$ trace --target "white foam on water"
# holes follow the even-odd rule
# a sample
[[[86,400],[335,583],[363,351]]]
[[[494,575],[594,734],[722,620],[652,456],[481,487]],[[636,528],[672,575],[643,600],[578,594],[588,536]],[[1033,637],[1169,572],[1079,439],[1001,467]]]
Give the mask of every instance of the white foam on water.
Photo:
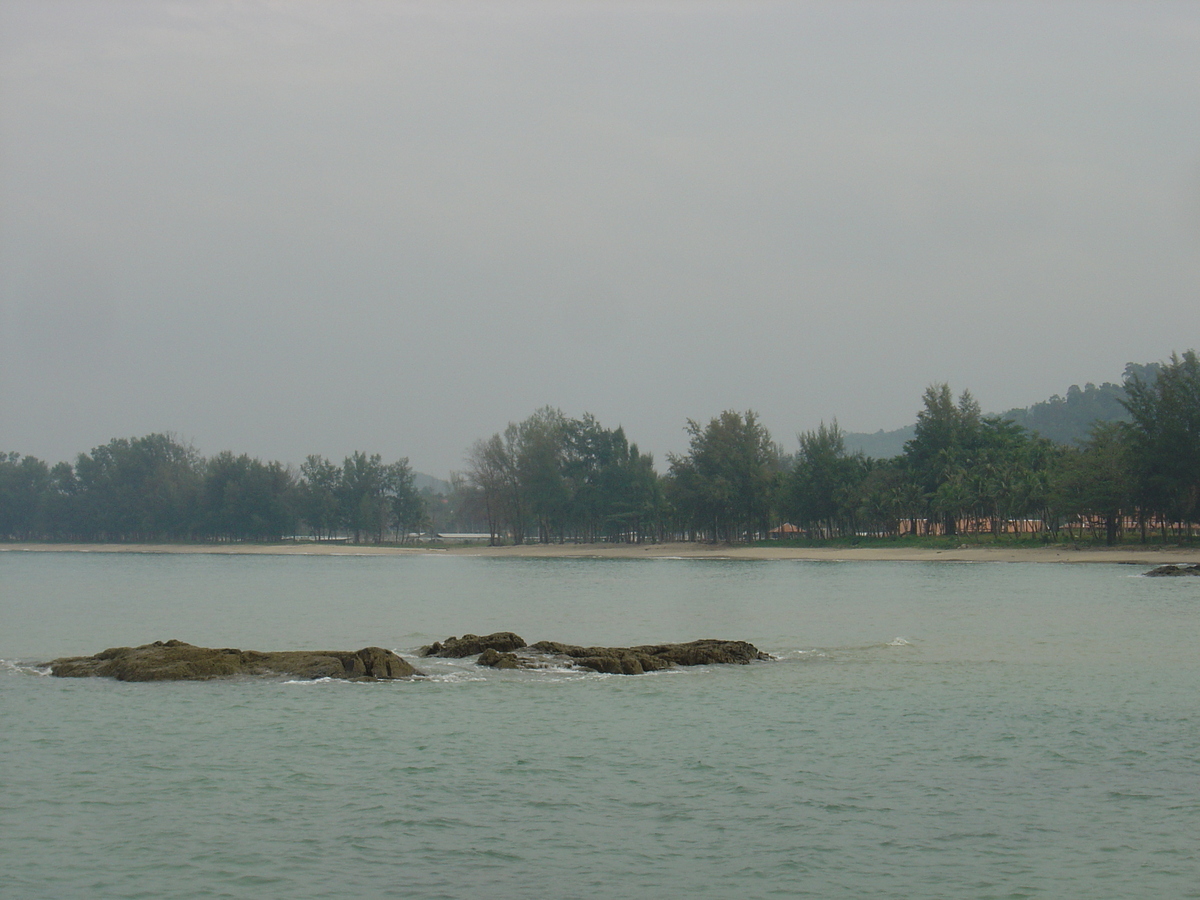
[[[647,559],[659,561],[708,561],[712,560],[719,561],[732,561],[733,557],[725,555],[701,556],[688,556],[670,555],[668,556],[660,556],[644,557]],[[583,559],[588,557],[579,557]]]
[[[414,664],[422,673],[418,678],[422,681],[448,684],[487,681],[489,672],[485,667],[479,667],[475,665],[476,656],[457,658],[433,657],[421,657],[415,652],[405,653],[398,651],[399,655],[412,660]]]
[[[489,680],[481,671],[474,673],[466,671],[452,672],[427,673],[415,677],[422,681],[436,683],[458,683],[481,682]]]
[[[460,658],[431,657],[419,659],[417,663],[423,674],[415,678],[420,681],[449,684],[511,680],[551,684],[588,680],[632,677],[619,674],[600,672],[548,659],[534,658],[538,665],[529,668],[507,669],[497,669],[477,666],[477,655]],[[707,666],[677,667],[644,673],[646,675],[684,675],[691,669],[705,670],[713,667]]]
[[[552,674],[546,674],[541,677],[541,681],[548,684],[558,684],[575,682],[587,679],[595,680],[626,677],[613,674],[582,670],[573,670]]]
[[[49,676],[52,674],[49,665],[41,666],[29,664],[24,664],[14,660],[6,660],[0,659],[0,668],[23,674],[41,676]]]
[[[828,653],[819,649],[793,649],[791,650],[774,651],[772,654],[776,660],[809,659],[817,659],[828,658]]]

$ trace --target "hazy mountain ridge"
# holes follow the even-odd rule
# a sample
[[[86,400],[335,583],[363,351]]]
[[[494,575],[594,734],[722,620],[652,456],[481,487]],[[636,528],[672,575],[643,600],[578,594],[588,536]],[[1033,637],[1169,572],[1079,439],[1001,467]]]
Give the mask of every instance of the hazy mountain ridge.
[[[867,457],[878,459],[892,458],[901,454],[904,449],[904,444],[915,436],[915,424],[890,431],[881,430],[874,433],[844,433],[844,441],[847,452],[860,453]]]
[[[417,491],[422,491],[427,488],[436,494],[448,494],[451,489],[450,482],[444,479],[418,472],[413,472],[413,483]]]
[[[1126,422],[1131,420],[1122,402],[1127,396],[1125,385],[1134,377],[1148,382],[1156,379],[1159,366],[1156,362],[1144,365],[1129,363],[1125,368],[1122,384],[1104,382],[1098,386],[1088,381],[1082,388],[1075,384],[1068,387],[1065,398],[1057,394],[1024,408],[1015,408],[999,414],[1001,418],[1014,422],[1031,432],[1060,444],[1079,445],[1086,441],[1095,423],[1113,421]],[[894,457],[903,453],[905,443],[915,437],[915,424],[890,431],[881,430],[874,433],[844,433],[846,450],[879,459]]]

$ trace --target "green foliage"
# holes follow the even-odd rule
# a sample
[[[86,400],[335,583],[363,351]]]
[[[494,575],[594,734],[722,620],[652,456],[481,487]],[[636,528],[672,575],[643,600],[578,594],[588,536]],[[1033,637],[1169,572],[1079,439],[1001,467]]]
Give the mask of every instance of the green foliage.
[[[942,383],[928,387],[923,396],[924,408],[918,412],[915,437],[905,445],[905,458],[925,501],[926,513],[940,519],[945,534],[952,535],[956,532],[958,519],[968,504],[967,471],[980,442],[980,413],[978,405],[968,391],[964,391],[956,404],[948,384]]]
[[[427,504],[421,492],[416,489],[414,474],[408,463],[407,458],[403,458],[387,467],[385,478],[385,493],[390,503],[391,524],[402,543],[406,541],[409,535],[426,527],[430,520]]]
[[[310,455],[300,467],[301,479],[295,489],[296,505],[301,519],[318,541],[344,531],[357,543],[367,540],[381,544],[390,533],[403,543],[412,531],[423,528],[428,520],[428,510],[424,499],[415,486],[415,478],[406,458],[384,465],[381,455],[355,451],[340,468],[322,456]]]
[[[556,529],[560,531],[566,516],[571,497],[570,487],[565,475],[568,424],[560,410],[546,407],[535,413],[516,427],[515,462],[516,475],[524,501],[523,507],[534,520],[539,542],[548,543]]]
[[[694,532],[714,540],[728,541],[748,539],[770,530],[770,518],[780,474],[780,456],[767,431],[752,410],[742,414],[728,409],[704,426],[691,419],[686,423],[691,445],[687,456],[671,456],[668,495],[683,523]]]
[[[506,535],[519,544],[532,532],[541,542],[598,539],[640,541],[656,528],[661,518],[662,494],[652,458],[627,441],[623,429],[605,429],[587,413],[580,419],[568,419],[558,410],[546,407],[520,423],[511,423],[504,432],[476,442],[467,454],[468,469],[458,501],[461,507],[481,509],[495,544]]]
[[[641,454],[636,444],[628,443],[623,428],[605,429],[590,415],[585,414],[583,418],[567,422],[565,464],[564,471],[571,500],[568,520],[570,529],[583,540],[603,538],[614,541],[640,540],[657,528],[661,514],[662,492],[651,454]]]
[[[198,505],[203,474],[201,462],[194,450],[164,434],[153,434],[141,438],[115,439],[87,454],[80,454],[75,465],[75,477],[78,483],[76,514],[71,531],[86,539],[123,541],[140,540],[187,539],[196,534],[200,516]]]
[[[230,451],[224,451],[207,461],[201,494],[201,530],[204,535],[215,539],[274,541],[295,531],[294,478],[287,468],[278,462],[264,463],[245,454],[234,456]]]
[[[526,525],[521,486],[519,481],[516,458],[517,426],[510,424],[503,435],[497,433],[486,439],[477,440],[468,451],[467,460],[468,464],[467,481],[478,494],[487,520],[492,544],[497,544],[506,530],[512,535],[515,543],[523,543]]]
[[[313,536],[320,539],[333,537],[340,527],[339,508],[339,485],[341,478],[341,469],[325,457],[318,455],[308,455],[300,467],[300,481],[297,487],[297,511],[301,520],[305,522]]]
[[[1128,398],[1125,403],[1132,419],[1129,429],[1131,460],[1137,498],[1145,508],[1168,520],[1176,522],[1194,522],[1200,513],[1200,362],[1195,352],[1189,350],[1181,356],[1173,355],[1169,364],[1161,366],[1153,382],[1136,373],[1127,386]]]
[[[385,467],[377,455],[354,454],[343,469],[318,456],[309,456],[301,466],[299,480],[287,466],[225,451],[206,460],[168,435],[154,434],[140,438],[115,439],[78,457],[75,466],[62,462],[49,469],[39,460],[13,453],[0,456],[0,538],[102,541],[228,540],[276,541],[295,532],[302,521],[318,537],[329,537],[345,528],[379,542],[390,528],[400,537],[425,522],[425,512],[406,459]]]
[[[794,524],[825,537],[856,533],[862,487],[873,466],[860,454],[847,454],[843,434],[835,419],[828,428],[822,421],[817,430],[799,434],[799,450],[793,469],[785,479],[782,499],[783,513]]]
[[[1189,350],[1163,364],[1127,365],[1121,403],[1128,422],[1112,422],[1113,385],[1089,386],[1031,408],[1027,422],[1062,412],[1074,422],[1104,415],[1078,448],[1058,444],[1007,418],[984,416],[968,391],[955,397],[946,383],[929,386],[903,454],[881,461],[851,451],[836,421],[800,435],[798,453],[786,462],[754,412],[725,411],[704,425],[688,419],[689,452],[671,457],[664,477],[620,428],[604,428],[589,414],[575,420],[548,406],[470,447],[467,473],[452,476],[449,497],[418,491],[406,458],[386,465],[380,455],[355,452],[339,466],[320,456],[308,456],[296,472],[284,465],[226,451],[206,460],[167,434],[115,440],[52,467],[30,455],[0,454],[0,539],[118,541],[205,540],[276,540],[303,528],[319,539],[345,534],[357,541],[403,540],[432,521],[485,525],[495,541],[637,541],[680,537],[727,541],[755,540],[786,519],[803,530],[803,540],[900,540],[903,533],[953,542],[960,533],[1010,540],[1006,532],[1040,530],[1045,541],[1086,531],[1113,544],[1132,519],[1145,541],[1150,526],[1182,536],[1200,517],[1200,360]]]
[[[1128,429],[1120,423],[1102,423],[1094,427],[1090,439],[1082,448],[1066,452],[1055,471],[1050,489],[1052,506],[1059,515],[1068,518],[1094,516],[1103,519],[1107,544],[1111,545],[1117,542],[1124,514],[1133,508],[1133,484],[1130,477],[1131,449]]]
[[[15,453],[0,454],[0,536],[22,540],[29,539],[41,533],[43,529],[51,479],[50,472],[45,463],[32,456],[23,456]]]

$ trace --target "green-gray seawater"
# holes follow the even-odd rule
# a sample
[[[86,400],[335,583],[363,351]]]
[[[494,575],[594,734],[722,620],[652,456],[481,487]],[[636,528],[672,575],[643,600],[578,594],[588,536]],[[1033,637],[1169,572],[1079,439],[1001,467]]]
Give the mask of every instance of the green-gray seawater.
[[[0,554],[0,848],[2,897],[314,898],[340,895],[421,898],[725,897],[1156,898],[1200,896],[1200,579],[1145,579],[1126,566],[621,560],[154,555],[4,552]],[[420,645],[449,635],[506,629],[534,639],[618,645],[715,637],[749,640],[780,659],[748,666],[699,668],[636,677],[480,670],[468,660],[419,661],[430,678],[402,683],[250,681],[133,684],[51,678],[34,666],[51,658],[161,639],[254,649],[391,647],[411,659]]]

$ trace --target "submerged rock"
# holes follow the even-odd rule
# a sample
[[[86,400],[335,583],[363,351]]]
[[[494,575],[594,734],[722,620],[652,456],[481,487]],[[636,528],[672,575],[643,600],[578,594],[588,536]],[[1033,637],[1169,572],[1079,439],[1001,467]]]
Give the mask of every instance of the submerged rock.
[[[233,648],[214,649],[194,646],[177,639],[134,647],[111,648],[93,656],[56,659],[49,664],[52,675],[60,677],[111,677],[123,681],[196,680],[236,676],[276,676],[287,675],[305,678],[386,679],[407,678],[421,673],[392,651],[377,647],[367,647],[357,651],[289,651],[275,652],[245,651]]]
[[[498,632],[483,636],[468,633],[460,637],[450,637],[445,640],[422,648],[420,656],[429,657],[459,658],[480,654],[489,649],[502,653],[509,652],[525,647],[526,643],[523,638],[511,632]]]
[[[1177,576],[1200,576],[1200,564],[1165,564],[1144,573],[1145,576],[1152,577]]]

